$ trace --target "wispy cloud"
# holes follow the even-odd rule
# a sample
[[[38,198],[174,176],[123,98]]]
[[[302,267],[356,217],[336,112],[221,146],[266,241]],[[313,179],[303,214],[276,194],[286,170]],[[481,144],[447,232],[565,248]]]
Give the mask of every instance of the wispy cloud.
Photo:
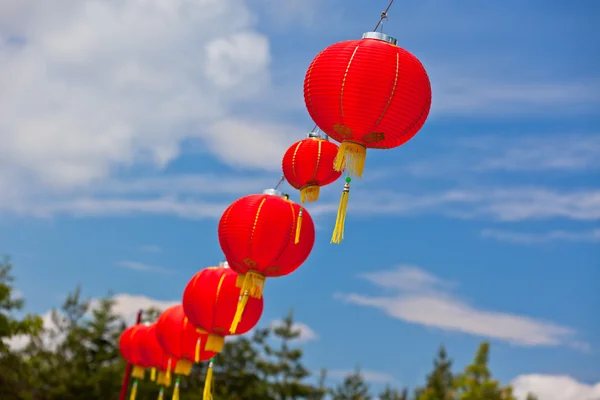
[[[449,289],[453,284],[413,266],[400,266],[393,270],[374,272],[361,276],[380,288],[392,289],[392,294],[383,296],[372,296],[354,293],[346,294],[335,294],[337,299],[350,303],[380,309],[391,317],[415,324],[446,330],[502,340],[521,346],[552,346],[565,345],[584,350],[588,346],[574,339],[576,332],[572,328],[526,316],[479,308],[461,299]]]
[[[173,273],[173,270],[140,262],[136,261],[131,261],[123,260],[125,261],[120,261],[116,264],[121,267],[130,269],[143,272],[167,273]]]
[[[161,253],[163,250],[161,246],[148,244],[146,245],[144,245],[140,246],[139,250],[142,252],[149,253]]]
[[[295,322],[292,327],[292,331],[299,333],[299,337],[294,340],[302,342],[314,341],[318,339],[318,336],[314,330],[306,324],[298,322]],[[280,320],[275,320],[270,323],[270,327],[273,329],[277,329],[277,328],[282,326],[283,322]]]
[[[361,368],[360,373],[365,381],[372,383],[384,384],[387,383],[392,384],[396,384],[397,380],[390,374],[385,372],[369,370],[362,370]],[[327,376],[337,379],[343,379],[347,376],[357,372],[354,370],[338,370],[335,369],[327,371]]]
[[[519,244],[542,244],[559,241],[572,242],[600,242],[600,229],[596,229],[587,231],[574,231],[556,230],[538,233],[510,231],[508,230],[486,229],[481,232],[482,237],[504,242]]]
[[[503,221],[518,221],[530,219],[543,219],[562,218],[585,221],[600,220],[600,190],[580,190],[562,191],[536,187],[509,187],[501,188],[495,187],[459,189],[419,195],[388,191],[384,192],[371,191],[368,196],[357,193],[349,206],[348,212],[364,215],[402,215],[406,216],[433,213],[458,218],[479,218]],[[334,207],[321,206],[320,212],[330,212]]]
[[[501,135],[490,134],[444,140],[435,143],[430,156],[406,164],[401,167],[402,172],[417,178],[445,178],[452,180],[468,177],[473,180],[484,176],[487,180],[491,174],[500,173],[569,173],[569,174],[594,172],[600,169],[600,134],[594,133],[544,133],[543,137],[524,133],[513,133]]]

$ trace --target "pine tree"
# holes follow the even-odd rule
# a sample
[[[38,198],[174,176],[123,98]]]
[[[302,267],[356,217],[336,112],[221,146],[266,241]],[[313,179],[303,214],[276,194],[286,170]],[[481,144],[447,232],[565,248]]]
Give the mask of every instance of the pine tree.
[[[379,400],[408,400],[408,389],[403,389],[402,392],[399,391],[388,386],[387,386],[385,390],[381,393],[379,395]]]
[[[490,344],[484,341],[480,346],[472,363],[465,368],[464,372],[456,377],[454,385],[457,390],[457,398],[460,400],[516,400],[512,393],[512,387],[502,387],[498,381],[492,379],[488,365]]]
[[[271,376],[273,384],[274,397],[279,400],[298,399],[307,399],[317,394],[317,389],[303,382],[310,375],[310,371],[303,365],[301,361],[303,354],[301,348],[292,348],[292,342],[300,337],[301,332],[294,327],[293,309],[283,320],[281,323],[273,327],[273,331],[274,339],[278,341],[280,345],[278,349],[274,350],[268,345],[265,346],[265,353],[274,359],[273,372]]]
[[[372,398],[369,392],[369,387],[365,382],[358,366],[355,372],[346,376],[342,384],[337,386],[332,393],[332,400],[371,400]]]
[[[448,357],[445,347],[442,344],[434,361],[434,370],[426,377],[426,386],[418,391],[416,398],[419,400],[453,400],[453,385],[452,362]]]

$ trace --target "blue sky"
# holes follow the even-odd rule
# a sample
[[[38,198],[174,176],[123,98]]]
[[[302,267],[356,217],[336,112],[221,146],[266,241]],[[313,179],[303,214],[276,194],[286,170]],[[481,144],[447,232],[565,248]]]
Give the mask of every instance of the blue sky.
[[[401,0],[394,4],[383,30],[423,61],[432,81],[433,105],[429,119],[417,137],[399,149],[369,152],[363,180],[353,182],[346,233],[343,245],[329,245],[341,183],[324,188],[320,202],[308,207],[317,224],[317,243],[307,263],[291,276],[268,281],[263,324],[279,319],[293,306],[297,320],[316,334],[303,342],[310,368],[329,368],[337,376],[359,364],[377,388],[385,380],[412,386],[421,382],[440,343],[444,343],[460,368],[470,360],[480,340],[492,340],[492,368],[498,379],[534,389],[564,384],[558,376],[568,376],[586,386],[600,382],[598,298],[600,219],[599,48],[592,38],[600,34],[593,18],[600,10],[594,1],[461,2]],[[27,1],[11,0],[0,6],[0,249],[14,256],[19,290],[26,296],[30,311],[46,312],[79,283],[91,298],[112,292],[177,302],[188,279],[199,269],[222,260],[215,229],[222,210],[236,198],[274,186],[280,175],[280,160],[286,148],[313,128],[301,98],[305,68],[320,50],[336,41],[358,38],[373,27],[388,1],[313,0],[277,2],[273,0],[174,1],[120,2],[80,1],[64,10],[28,6]]]

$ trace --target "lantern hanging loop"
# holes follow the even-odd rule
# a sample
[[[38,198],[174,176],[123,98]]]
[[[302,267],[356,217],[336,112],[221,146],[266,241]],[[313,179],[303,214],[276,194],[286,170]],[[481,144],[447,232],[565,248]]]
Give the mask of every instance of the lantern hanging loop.
[[[277,191],[282,184],[285,180],[285,176],[282,175],[277,183],[273,189],[273,190]]]
[[[381,24],[382,26],[384,20],[388,20],[388,13],[395,0],[391,0],[386,9],[384,10],[386,11],[381,12],[379,21],[378,22],[373,30],[373,31],[377,31]]]

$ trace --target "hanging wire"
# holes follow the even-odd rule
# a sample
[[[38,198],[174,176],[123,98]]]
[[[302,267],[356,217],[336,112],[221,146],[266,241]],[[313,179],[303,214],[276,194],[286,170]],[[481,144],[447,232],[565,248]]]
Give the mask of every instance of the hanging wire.
[[[373,30],[375,33],[380,26],[381,25],[383,29],[383,21],[388,19],[388,13],[395,0],[391,0],[387,7],[385,11],[381,12],[380,17],[380,19],[377,24]]]

